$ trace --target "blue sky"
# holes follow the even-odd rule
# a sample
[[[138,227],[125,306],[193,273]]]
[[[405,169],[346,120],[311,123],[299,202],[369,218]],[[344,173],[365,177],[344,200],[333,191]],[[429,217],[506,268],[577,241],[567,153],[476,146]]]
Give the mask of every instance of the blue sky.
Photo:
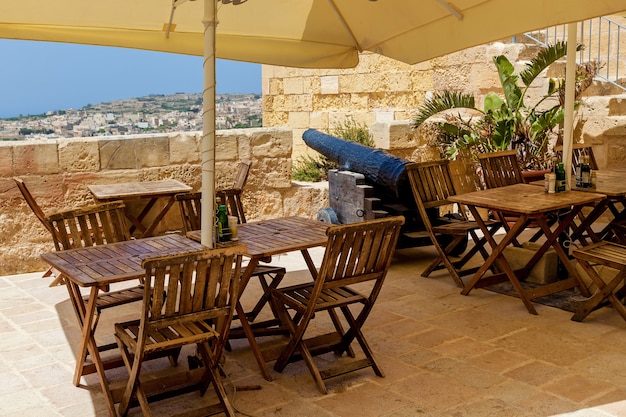
[[[19,115],[40,114],[48,111],[82,107],[86,105],[154,94],[201,93],[203,80],[202,69],[202,58],[182,55],[128,49],[43,42],[0,40],[0,118],[14,117]],[[257,64],[218,60],[216,64],[216,93],[261,93],[261,65]]]

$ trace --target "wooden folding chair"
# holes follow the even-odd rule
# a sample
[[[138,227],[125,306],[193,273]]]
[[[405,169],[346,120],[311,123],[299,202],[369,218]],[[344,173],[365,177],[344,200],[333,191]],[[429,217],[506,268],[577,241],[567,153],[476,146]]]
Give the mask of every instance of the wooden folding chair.
[[[245,213],[241,199],[241,195],[249,174],[250,163],[240,162],[238,165],[238,169],[232,187],[230,188],[216,191],[216,197],[224,204],[228,206],[229,213],[234,216],[238,217],[240,223],[246,223]]]
[[[264,264],[257,266],[251,276],[256,276],[263,290],[264,295],[247,315],[249,321],[254,321],[260,313],[265,305],[269,303],[269,290],[278,286],[286,274],[286,268]],[[185,233],[194,230],[201,230],[201,192],[185,193],[174,196],[178,202]],[[242,207],[241,212],[237,211],[229,211],[229,214],[238,217],[240,223],[246,222]],[[267,263],[272,259],[266,259]],[[244,163],[240,165],[248,165]]]
[[[392,258],[404,218],[397,216],[387,218],[345,225],[332,226],[327,230],[328,240],[320,269],[314,282],[275,289],[271,294],[271,300],[282,322],[289,330],[292,336],[275,363],[274,369],[280,373],[288,363],[296,359],[304,359],[320,392],[327,393],[324,379],[371,366],[377,376],[384,376],[362,332],[362,328],[380,292]],[[319,371],[312,356],[333,351],[340,355],[345,352],[354,357],[351,345],[356,338],[365,355],[364,359],[345,363],[335,368]],[[335,327],[330,333],[315,337],[305,338],[310,322],[323,311],[327,311]],[[349,326],[345,332],[336,309],[341,311]],[[350,309],[361,303],[361,310]]]
[[[58,212],[45,217],[45,222],[51,233],[56,250],[65,250],[130,240],[130,234],[125,222],[124,207],[123,201],[118,201]],[[91,325],[95,328],[101,312],[106,309],[128,303],[142,300],[144,290],[141,284],[136,286],[109,292],[109,288],[103,288],[98,297],[96,308],[97,313],[95,322]],[[85,314],[85,304],[77,301],[82,299],[86,302],[86,297],[82,297],[78,286],[65,279],[62,274],[57,278],[65,282],[76,314],[82,327]]]
[[[481,229],[475,221],[469,221],[463,208],[449,201],[447,198],[456,194],[449,166],[449,160],[436,160],[421,163],[406,164],[406,169],[413,193],[421,218],[433,244],[437,250],[438,256],[422,273],[422,277],[428,277],[434,271],[445,267],[456,285],[462,288],[464,286],[461,276],[475,272],[476,268],[463,270],[464,266],[471,260],[476,253],[480,253],[487,260],[488,254],[485,249],[486,239],[478,236],[477,231]],[[429,215],[433,209],[437,210],[444,206],[448,206],[452,209],[457,206],[455,211],[462,217],[463,221],[442,222],[438,224],[433,221]],[[450,259],[452,253],[456,253],[458,247],[467,241],[469,235],[475,244],[459,259],[455,261]],[[501,226],[500,222],[485,220],[487,227],[493,235]],[[442,242],[445,235],[453,238],[444,248]]]
[[[200,386],[201,395],[212,384],[225,415],[234,417],[235,413],[222,384],[218,366],[227,338],[237,299],[242,256],[245,251],[243,244],[222,249],[211,249],[179,255],[148,258],[142,264],[146,271],[144,300],[141,317],[136,320],[115,324],[115,337],[129,374],[127,384],[119,404],[119,414],[126,417],[132,400],[136,397],[144,415],[151,415],[148,393],[144,392],[140,378],[144,360],[152,353],[183,346],[195,344],[201,356],[205,369]]]

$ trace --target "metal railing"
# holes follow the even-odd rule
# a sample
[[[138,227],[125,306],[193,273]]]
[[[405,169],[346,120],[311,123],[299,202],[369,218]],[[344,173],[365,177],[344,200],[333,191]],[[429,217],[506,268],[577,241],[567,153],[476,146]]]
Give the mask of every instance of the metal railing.
[[[626,91],[626,80],[619,79],[626,70],[626,59],[620,55],[626,54],[626,45],[621,44],[626,41],[626,26],[606,17],[600,17],[577,23],[577,42],[583,45],[583,49],[578,53],[577,63],[597,61],[600,69],[596,76]],[[525,33],[526,37],[544,46],[560,41],[567,41],[567,25],[560,25],[541,30]]]

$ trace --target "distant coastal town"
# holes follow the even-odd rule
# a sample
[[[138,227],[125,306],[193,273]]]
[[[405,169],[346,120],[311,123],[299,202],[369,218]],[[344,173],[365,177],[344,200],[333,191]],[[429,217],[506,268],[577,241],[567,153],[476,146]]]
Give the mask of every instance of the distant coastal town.
[[[193,94],[178,93],[171,95],[153,95],[86,106],[78,110],[70,109],[53,111],[43,114],[0,119],[0,140],[6,141],[21,140],[120,135],[161,132],[202,130],[202,94]],[[262,126],[262,98],[260,94],[217,94],[216,99],[216,129],[224,129],[258,127]]]

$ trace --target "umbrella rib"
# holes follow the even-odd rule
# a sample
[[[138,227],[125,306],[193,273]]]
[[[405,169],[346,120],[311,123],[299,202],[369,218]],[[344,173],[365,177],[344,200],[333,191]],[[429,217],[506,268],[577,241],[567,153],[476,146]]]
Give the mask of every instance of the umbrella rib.
[[[169,38],[170,31],[171,31],[174,14],[177,7],[181,4],[187,1],[188,0],[172,0],[172,6],[169,21],[167,27],[166,34],[166,38]]]
[[[328,0],[332,8],[339,19],[339,20],[348,34],[349,34],[352,39],[353,42],[358,51],[359,52],[363,52],[363,49],[356,38],[354,34],[347,23],[345,19],[341,13],[338,9],[334,1],[335,0]]]
[[[449,3],[445,0],[434,0],[459,20],[463,20],[463,14],[451,3]]]

